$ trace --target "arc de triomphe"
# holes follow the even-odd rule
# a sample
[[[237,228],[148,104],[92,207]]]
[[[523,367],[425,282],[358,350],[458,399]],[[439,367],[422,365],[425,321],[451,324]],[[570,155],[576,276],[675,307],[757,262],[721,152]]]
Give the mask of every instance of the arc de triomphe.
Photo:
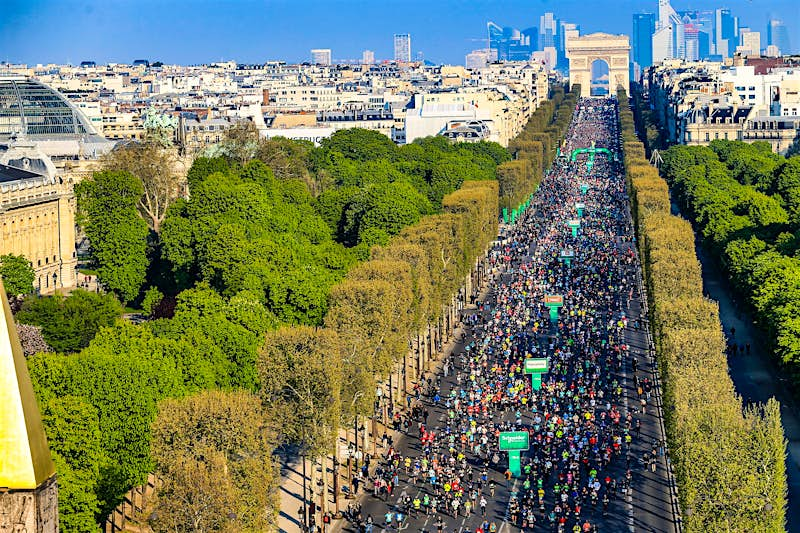
[[[566,54],[569,61],[570,85],[581,84],[581,98],[590,96],[592,76],[591,70],[594,60],[603,60],[607,63],[609,70],[609,95],[614,95],[618,86],[622,86],[625,90],[629,92],[629,54],[630,50],[629,37],[625,35],[614,35],[603,33],[596,33],[583,36],[569,38],[566,47]]]

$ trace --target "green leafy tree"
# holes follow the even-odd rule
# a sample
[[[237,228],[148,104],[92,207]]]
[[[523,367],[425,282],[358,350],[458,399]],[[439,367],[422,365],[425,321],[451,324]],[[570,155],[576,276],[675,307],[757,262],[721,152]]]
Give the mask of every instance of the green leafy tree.
[[[111,326],[122,314],[123,308],[113,295],[92,293],[84,290],[75,290],[66,297],[59,295],[26,300],[17,315],[17,320],[22,323],[39,326],[48,345],[58,352],[76,352],[88,345],[102,327]]]
[[[422,215],[433,212],[430,202],[408,183],[402,182],[396,182],[384,185],[370,186],[364,189],[351,200],[345,213],[344,232],[348,243],[355,244],[360,241],[360,235],[364,232],[371,229],[380,229],[390,235],[394,235],[404,228],[418,221]]]
[[[184,185],[179,176],[179,163],[176,150],[155,140],[148,140],[140,143],[130,143],[111,151],[102,159],[102,168],[107,171],[118,171],[127,172],[137,180],[141,186],[142,194],[136,204],[139,212],[151,230],[158,234],[169,207],[182,193]]]
[[[151,287],[145,292],[142,304],[142,308],[145,314],[152,317],[155,311],[162,301],[165,296],[155,287]]]
[[[326,152],[337,152],[349,159],[357,161],[384,160],[393,160],[397,152],[397,146],[387,137],[379,132],[357,128],[350,128],[336,131],[329,137],[322,140],[321,147]]]
[[[9,254],[0,256],[0,273],[6,292],[9,297],[14,297],[31,293],[33,289],[33,284],[35,277],[35,273],[30,262],[23,256]]]
[[[78,222],[84,229],[91,243],[92,255],[97,264],[98,278],[108,288],[114,292],[124,301],[131,301],[137,296],[144,281],[148,264],[146,252],[148,230],[147,223],[139,216],[138,204],[144,192],[141,182],[127,171],[104,171],[94,173],[92,178],[83,181],[75,187],[78,204]]]
[[[261,383],[261,395],[265,408],[279,417],[282,440],[301,446],[305,454],[313,458],[323,457],[333,451],[341,418],[341,389],[343,382],[342,348],[337,333],[331,329],[302,326],[291,328],[282,328],[267,335],[259,357],[259,375]],[[323,479],[328,477],[323,471]]]
[[[232,531],[255,532],[273,530],[276,526],[279,503],[278,493],[280,474],[272,456],[274,441],[270,420],[258,397],[248,392],[207,391],[179,400],[166,400],[159,405],[158,414],[153,423],[153,458],[162,484],[157,493],[154,516],[149,521],[156,532],[193,531]]]
[[[96,516],[99,511],[99,504],[96,492],[100,468],[109,460],[101,446],[101,438],[97,410],[85,401],[74,396],[65,396],[58,398],[52,398],[42,406],[42,419],[58,474],[59,494],[59,517],[60,527],[65,531],[84,533],[93,533],[97,531]]]

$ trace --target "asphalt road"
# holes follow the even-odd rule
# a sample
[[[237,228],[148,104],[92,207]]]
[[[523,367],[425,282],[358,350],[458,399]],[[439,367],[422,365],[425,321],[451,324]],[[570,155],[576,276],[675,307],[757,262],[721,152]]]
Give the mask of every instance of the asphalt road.
[[[629,410],[634,418],[641,421],[641,435],[633,441],[631,452],[632,490],[625,497],[618,490],[604,514],[600,504],[593,506],[586,501],[581,516],[581,523],[587,520],[602,532],[629,532],[639,531],[671,533],[676,531],[673,521],[673,500],[670,489],[666,455],[659,454],[655,474],[635,459],[650,451],[653,441],[664,441],[663,426],[653,405],[657,403],[658,389],[654,390],[645,415],[641,414],[639,399],[633,383],[634,364],[639,378],[656,378],[653,360],[649,354],[649,336],[641,302],[640,267],[635,263],[627,269],[627,275],[636,281],[632,299],[628,299],[629,294],[615,294],[625,305],[628,324],[624,331],[625,340],[630,347],[630,355],[617,370],[612,365],[603,369],[610,374],[606,381],[616,380],[623,386],[623,395],[619,403],[623,419]],[[473,532],[485,521],[497,523],[500,533],[523,531],[509,520],[509,499],[520,493],[522,479],[512,480],[507,487],[503,474],[507,466],[507,459],[503,453],[503,460],[489,470],[490,479],[495,480],[497,488],[493,498],[484,492],[488,504],[485,518],[479,511],[466,516],[462,508],[460,515],[446,514],[426,515],[424,511],[415,514],[399,504],[407,496],[413,499],[432,492],[429,484],[411,484],[407,475],[400,473],[400,483],[390,496],[376,497],[370,492],[361,499],[363,516],[371,515],[375,525],[373,531],[437,531],[437,521],[442,520],[445,532]],[[514,271],[521,264],[552,267],[552,262],[537,253],[537,242],[532,239],[526,252],[499,274],[481,300],[495,305],[497,284],[508,284],[520,275]],[[394,433],[394,441],[403,456],[417,457],[422,454],[418,433],[414,424],[408,433]],[[421,400],[430,413],[427,426],[436,433],[443,429],[447,415],[442,405],[436,406],[428,396]],[[472,340],[482,338],[481,327],[474,329],[464,326],[465,339],[457,343],[449,358],[458,369],[463,360],[464,346]],[[548,212],[549,205],[539,206],[539,212],[529,212],[526,217],[534,217],[542,223],[542,232],[555,231],[546,224],[558,224],[560,219]],[[621,480],[625,477],[626,459],[622,456],[614,458],[601,475]],[[632,224],[619,224],[617,245],[622,252],[633,247],[624,231],[630,231]],[[384,516],[389,510],[402,512],[405,518],[399,527],[384,526]],[[541,513],[536,513],[536,526],[525,528],[526,532],[555,531]],[[442,392],[460,386],[456,372],[451,371],[447,377],[440,374]],[[595,212],[599,213],[603,198],[595,196],[586,199],[589,217]],[[546,345],[556,332],[552,326],[539,331],[536,341]],[[493,422],[513,421],[514,412],[493,412]],[[476,476],[480,475],[482,465],[477,457],[467,454]],[[529,412],[523,412],[523,426],[532,427],[532,418]],[[549,490],[545,500],[547,510],[554,507],[553,494]],[[353,524],[345,526],[344,531],[359,531]],[[478,313],[476,308],[467,308],[465,314]],[[578,173],[579,162],[569,168]],[[574,521],[570,521],[566,530],[571,532]],[[578,198],[567,196],[570,202]]]

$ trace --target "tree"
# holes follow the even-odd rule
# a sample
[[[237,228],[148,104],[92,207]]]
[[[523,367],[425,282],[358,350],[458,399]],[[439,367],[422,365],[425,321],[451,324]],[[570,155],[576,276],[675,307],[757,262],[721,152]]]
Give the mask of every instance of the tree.
[[[111,326],[122,315],[123,309],[114,296],[109,294],[98,294],[82,290],[76,290],[66,297],[60,295],[26,300],[17,315],[17,320],[24,324],[32,324],[40,327],[45,340],[50,347],[59,352],[76,352],[88,346],[101,327]]]
[[[25,257],[20,255],[7,254],[0,257],[0,275],[7,294],[9,298],[21,296],[31,293],[33,289],[33,284],[35,277],[35,273],[30,262]]]
[[[228,161],[223,157],[208,158],[206,157],[197,157],[194,161],[187,174],[187,183],[191,191],[207,177],[212,174],[219,172],[224,174],[230,171],[231,167]]]
[[[397,147],[389,138],[379,132],[357,128],[350,128],[336,131],[329,137],[322,140],[321,149],[330,152],[338,152],[348,159],[359,161],[382,160],[392,160],[396,157]]]
[[[341,407],[340,394],[342,383],[342,365],[340,341],[335,331],[325,328],[317,329],[306,326],[292,327],[283,327],[267,335],[258,359],[258,369],[261,386],[260,393],[266,407],[280,416],[282,434],[284,441],[300,445],[310,457],[319,457],[333,450],[337,430],[339,426]]]
[[[142,308],[147,316],[152,317],[164,298],[164,295],[155,287],[150,287],[145,293],[142,303]]]
[[[101,438],[97,410],[85,401],[74,396],[49,399],[42,407],[42,421],[47,434],[49,447],[53,457],[58,474],[59,523],[62,530],[79,533],[93,533],[97,531],[96,516],[99,511],[99,502],[96,492],[100,468],[108,459],[101,446]]]
[[[122,171],[94,172],[92,178],[83,181],[75,187],[78,204],[78,222],[84,229],[91,243],[93,257],[97,264],[99,280],[126,302],[131,301],[138,295],[145,278],[148,263],[146,254],[148,227],[138,212],[138,204],[144,192],[141,182],[128,172]]]
[[[150,521],[155,531],[168,533],[176,531],[193,532],[228,531],[260,532],[275,529],[279,505],[278,490],[279,472],[271,455],[274,447],[270,420],[257,395],[244,392],[206,391],[187,398],[162,402],[152,426],[153,436],[152,450],[157,473],[163,483],[158,489],[154,516]]]
[[[158,234],[169,207],[182,193],[183,185],[178,175],[179,163],[175,149],[163,146],[156,141],[138,143],[129,143],[110,152],[103,160],[101,164],[104,170],[128,173],[140,182],[142,193],[136,204],[139,212],[151,230]]]
[[[396,182],[392,184],[368,186],[352,198],[344,214],[344,233],[346,237],[346,243],[353,245],[360,241],[360,235],[368,229],[380,229],[391,235],[397,234],[404,228],[417,222],[421,216],[432,212],[433,210],[428,200],[410,185],[403,182]]]

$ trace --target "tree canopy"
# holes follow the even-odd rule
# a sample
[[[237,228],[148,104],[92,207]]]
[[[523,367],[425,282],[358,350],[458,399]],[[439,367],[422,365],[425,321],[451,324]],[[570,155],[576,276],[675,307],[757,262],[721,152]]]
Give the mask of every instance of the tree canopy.
[[[660,375],[663,381],[664,413],[671,460],[674,465],[681,508],[693,510],[683,516],[686,532],[725,531],[784,531],[786,499],[785,443],[780,422],[780,405],[772,399],[765,405],[745,408],[728,373],[726,346],[716,302],[704,298],[700,266],[694,251],[694,235],[690,223],[669,213],[671,209],[667,186],[645,159],[643,147],[636,139],[631,110],[620,107],[620,121],[625,141],[625,165],[634,205],[634,213],[645,274]],[[706,245],[719,252],[733,270],[758,271],[760,294],[769,300],[778,295],[777,287],[790,267],[785,262],[776,270],[773,256],[761,265],[770,264],[769,270],[757,267],[760,258],[774,254],[755,234],[767,234],[785,226],[789,220],[781,202],[755,189],[757,183],[767,184],[770,180],[751,175],[752,167],[733,169],[736,161],[744,161],[743,146],[720,142],[708,147],[675,146],[663,153],[664,163],[661,169],[683,209],[694,221]],[[761,156],[764,148],[758,146],[751,148]],[[626,101],[625,92],[619,93],[619,101]],[[719,159],[730,162],[730,168]]]
[[[0,278],[2,278],[4,287],[9,298],[28,294],[32,292],[35,275],[31,262],[23,256],[10,254],[0,256]]]
[[[75,190],[78,203],[78,222],[83,228],[90,240],[92,257],[97,264],[98,278],[103,285],[118,295],[122,301],[129,302],[136,298],[144,282],[148,264],[146,252],[148,228],[138,211],[138,204],[144,192],[143,184],[127,171],[101,171],[76,185]]]
[[[98,294],[78,289],[66,296],[56,295],[49,297],[30,299],[26,300],[16,317],[19,322],[39,326],[48,345],[58,352],[76,352],[88,346],[101,327],[111,326],[122,314],[123,308],[112,294]]]

